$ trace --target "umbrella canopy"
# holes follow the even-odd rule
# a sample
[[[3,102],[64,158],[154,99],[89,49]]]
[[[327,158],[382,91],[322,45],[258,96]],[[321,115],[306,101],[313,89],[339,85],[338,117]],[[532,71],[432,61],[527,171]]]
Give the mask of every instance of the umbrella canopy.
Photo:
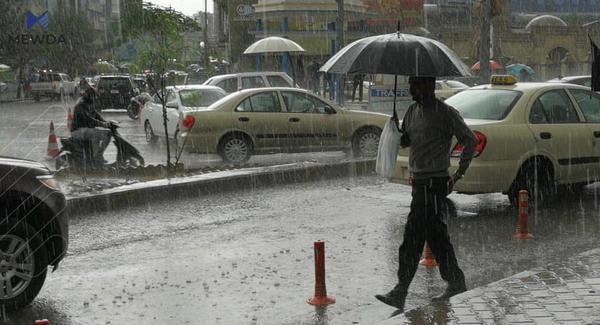
[[[534,69],[527,65],[518,63],[516,64],[511,64],[506,66],[506,72],[510,74],[519,77],[521,73],[521,70],[525,70],[525,72],[531,76],[534,76],[536,73]]]
[[[504,66],[500,63],[494,60],[490,60],[490,69],[493,70],[499,70],[504,69]],[[471,70],[475,71],[479,71],[480,69],[480,63],[478,60],[471,68]]]
[[[368,37],[358,40],[346,46],[331,58],[321,67],[320,71],[328,73],[341,74],[354,73],[387,74],[415,76],[470,76],[469,69],[455,53],[444,44],[435,40],[410,34],[398,33],[386,34]]]
[[[254,43],[247,48],[244,52],[244,54],[250,54],[273,53],[283,53],[287,52],[291,53],[296,52],[305,52],[305,50],[298,44],[292,40],[281,37],[272,36],[260,40]]]
[[[7,71],[8,71],[12,68],[10,66],[3,64],[0,63],[0,72]]]

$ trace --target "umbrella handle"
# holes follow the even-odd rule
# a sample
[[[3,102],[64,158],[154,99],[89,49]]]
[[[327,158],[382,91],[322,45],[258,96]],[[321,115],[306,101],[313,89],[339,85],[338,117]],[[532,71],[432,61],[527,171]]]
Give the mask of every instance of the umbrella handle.
[[[398,117],[396,110],[396,102],[397,84],[397,75],[395,75],[394,80],[394,92],[393,109],[393,117],[397,119]]]

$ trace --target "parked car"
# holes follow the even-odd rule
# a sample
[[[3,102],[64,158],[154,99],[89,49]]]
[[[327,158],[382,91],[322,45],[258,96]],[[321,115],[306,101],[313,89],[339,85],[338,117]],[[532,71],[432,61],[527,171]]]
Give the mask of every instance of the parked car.
[[[444,100],[452,96],[457,93],[469,88],[469,86],[461,82],[453,80],[437,80],[435,88],[435,94],[438,99]]]
[[[65,198],[49,170],[40,163],[32,161],[6,157],[0,157],[0,221],[0,250],[2,258],[0,264],[0,280],[2,284],[2,302],[9,311],[19,309],[29,304],[36,297],[43,285],[49,265],[56,269],[66,253],[68,244],[68,219],[64,212],[66,204]]]
[[[374,157],[377,153],[380,134],[389,116],[384,114],[343,109],[331,102],[322,99],[305,90],[294,88],[271,87],[243,90],[229,95],[214,103],[206,109],[190,111],[181,116],[179,142],[187,151],[201,153],[217,153],[228,163],[238,164],[246,161],[254,154],[277,152],[331,151],[336,150],[352,151],[358,156]]]
[[[175,139],[179,129],[179,121],[182,120],[182,115],[193,110],[199,110],[204,109],[228,94],[220,88],[215,86],[193,85],[188,86],[166,87],[167,126],[169,134],[169,138]],[[143,120],[147,143],[156,143],[158,137],[165,137],[163,118],[162,104],[157,95],[155,95],[152,100],[146,103],[140,115],[141,122]]]
[[[74,81],[71,77],[64,73],[54,72],[40,72],[32,75],[30,82],[30,92],[32,97],[37,101],[39,101],[41,97],[46,96],[44,97],[59,98],[68,95],[75,97],[79,96],[78,87],[79,81]]]
[[[591,87],[591,75],[583,75],[579,76],[571,76],[556,78],[547,81],[550,82],[568,83],[580,85],[588,87]]]
[[[97,109],[107,109],[111,108],[118,109],[126,109],[130,102],[130,99],[138,94],[138,92],[130,76],[126,75],[101,75],[96,84],[96,89],[98,93],[98,104],[96,105]]]
[[[5,93],[8,89],[8,84],[4,82],[0,82],[0,94]]]
[[[226,92],[231,93],[244,89],[271,87],[295,87],[292,78],[284,72],[245,72],[247,73],[242,73],[222,75],[213,76],[203,83],[205,85],[211,85],[219,87],[225,90]]]
[[[532,82],[518,83],[513,76],[493,76],[492,84],[477,86],[463,91],[449,98],[446,103],[458,110],[478,139],[475,156],[465,176],[456,184],[455,189],[463,193],[486,193],[499,192],[507,194],[513,204],[518,203],[518,190],[528,190],[532,198],[547,199],[556,193],[578,192],[587,184],[600,178],[600,96],[584,86],[562,83],[536,83]],[[400,150],[393,181],[407,184],[410,176],[408,162],[409,148]],[[457,169],[462,145],[453,144],[450,173]]]
[[[135,88],[137,88],[139,92],[143,92],[148,90],[147,79],[145,75],[134,75],[130,78],[132,78]]]

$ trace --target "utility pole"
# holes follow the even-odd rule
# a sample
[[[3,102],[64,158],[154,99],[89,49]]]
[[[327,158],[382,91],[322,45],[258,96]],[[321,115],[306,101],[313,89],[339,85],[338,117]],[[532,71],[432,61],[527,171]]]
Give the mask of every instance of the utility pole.
[[[209,48],[208,39],[208,19],[207,4],[207,0],[204,0],[204,29],[203,33],[204,41],[203,58],[204,64],[204,70],[206,74],[207,79],[208,78],[209,64],[209,57],[208,52]]]
[[[336,0],[338,6],[338,10],[336,22],[336,44],[335,53],[339,52],[344,46],[344,0]],[[337,102],[340,106],[344,104],[344,82],[345,84],[344,75],[337,75],[337,86],[336,93]]]
[[[489,83],[490,77],[490,31],[492,10],[491,9],[491,0],[481,0],[480,17],[480,56],[479,60],[480,66],[480,78],[483,83]]]

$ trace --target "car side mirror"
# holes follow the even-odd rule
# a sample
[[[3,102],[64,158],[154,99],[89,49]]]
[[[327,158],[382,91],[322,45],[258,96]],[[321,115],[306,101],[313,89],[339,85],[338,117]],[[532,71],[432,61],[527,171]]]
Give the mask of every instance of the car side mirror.
[[[171,101],[166,104],[166,107],[169,108],[178,109],[178,103],[175,101]]]
[[[325,106],[325,108],[324,108],[326,113],[329,114],[336,114],[336,110],[329,106]]]

